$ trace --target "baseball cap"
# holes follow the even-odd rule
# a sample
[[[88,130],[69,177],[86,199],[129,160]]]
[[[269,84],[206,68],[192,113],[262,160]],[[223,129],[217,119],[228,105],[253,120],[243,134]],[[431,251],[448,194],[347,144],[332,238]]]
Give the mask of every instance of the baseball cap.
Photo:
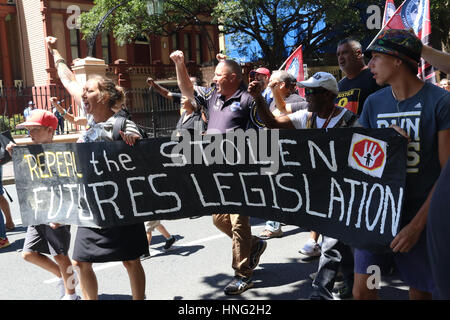
[[[297,82],[297,86],[303,88],[314,88],[321,87],[330,91],[336,94],[337,96],[339,89],[338,91],[338,86],[337,82],[335,78],[332,74],[325,72],[317,72],[311,77],[307,80],[305,81]]]
[[[29,105],[34,105],[34,102],[33,101],[29,101],[28,104]]]
[[[256,69],[255,72],[261,74],[265,75],[269,77],[270,77],[271,73],[269,69],[261,67],[261,68]]]
[[[377,52],[393,56],[401,59],[410,64],[416,64],[420,62],[422,48],[423,44],[413,33],[407,30],[393,29],[389,29],[384,31],[378,36],[374,42],[363,54],[370,59],[372,55],[372,52]]]
[[[46,110],[40,109],[35,109],[30,115],[26,120],[26,121],[22,123],[17,125],[16,128],[23,128],[27,126],[40,126],[51,127],[55,130],[57,129],[58,123],[58,119],[50,112]]]

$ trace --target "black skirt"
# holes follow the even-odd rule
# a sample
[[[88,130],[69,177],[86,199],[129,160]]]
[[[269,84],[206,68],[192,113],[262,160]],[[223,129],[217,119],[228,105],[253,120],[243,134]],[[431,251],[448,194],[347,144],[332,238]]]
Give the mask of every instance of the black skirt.
[[[149,253],[149,247],[143,222],[138,224],[101,229],[97,228],[78,227],[72,259],[81,262],[89,262],[96,263],[101,262],[124,261],[135,260],[145,253]]]

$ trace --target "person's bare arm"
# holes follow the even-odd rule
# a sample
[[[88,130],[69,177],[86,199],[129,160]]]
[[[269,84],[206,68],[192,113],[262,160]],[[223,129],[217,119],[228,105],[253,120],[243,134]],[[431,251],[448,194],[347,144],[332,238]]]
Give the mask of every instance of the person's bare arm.
[[[269,110],[267,103],[263,96],[261,95],[262,91],[262,84],[258,81],[254,81],[249,84],[248,88],[248,92],[252,95],[257,107],[257,111],[258,115],[262,121],[267,127],[271,129],[275,128],[284,129],[296,129],[288,116],[282,116],[275,118],[273,114]]]
[[[277,82],[273,81],[270,84],[270,88],[272,91],[273,96],[276,107],[277,108],[274,112],[274,115],[278,117],[284,115],[286,115],[288,112],[286,107],[286,103],[282,96],[280,91],[279,88],[281,84],[281,82]],[[278,111],[279,112],[275,112],[275,111]]]
[[[173,100],[173,97],[170,91],[157,83],[150,77],[146,79],[146,81],[149,86],[149,87],[153,87],[159,94],[167,99],[172,100]]]
[[[57,38],[50,36],[45,38],[48,50],[53,57],[56,69],[59,77],[62,83],[69,93],[74,99],[77,105],[81,105],[81,99],[83,91],[83,88],[81,84],[77,82],[75,75],[68,66],[66,62],[59,52],[56,47]]]
[[[68,113],[61,105],[57,103],[57,99],[56,97],[52,97],[49,99],[53,107],[55,107],[64,119],[76,125],[85,126],[87,125],[87,119],[84,117],[77,117],[72,114]]]
[[[422,50],[422,55],[423,59],[430,63],[435,68],[448,74],[450,73],[450,53],[448,53],[441,51],[435,49],[427,45],[423,45]]]
[[[184,62],[184,53],[178,50],[173,52],[170,56],[175,65],[176,69],[177,79],[180,90],[182,95],[186,96],[189,100],[195,100],[194,91],[194,87],[190,79],[186,66]]]

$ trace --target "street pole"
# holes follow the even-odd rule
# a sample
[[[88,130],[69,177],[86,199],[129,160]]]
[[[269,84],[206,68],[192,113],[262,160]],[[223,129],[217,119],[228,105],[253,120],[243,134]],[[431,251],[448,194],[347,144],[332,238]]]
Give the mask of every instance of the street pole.
[[[127,3],[132,0],[125,0],[120,3],[114,7],[109,10],[102,18],[94,31],[90,37],[88,43],[88,57],[92,57],[94,45],[97,37],[103,26],[103,24],[108,17],[118,8],[123,5]]]

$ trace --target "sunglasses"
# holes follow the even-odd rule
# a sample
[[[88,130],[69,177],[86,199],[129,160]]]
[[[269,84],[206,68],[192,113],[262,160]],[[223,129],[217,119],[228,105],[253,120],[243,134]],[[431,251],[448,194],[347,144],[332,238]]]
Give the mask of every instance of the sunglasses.
[[[321,94],[326,92],[329,91],[323,88],[305,88],[305,94],[308,95],[312,95]]]

